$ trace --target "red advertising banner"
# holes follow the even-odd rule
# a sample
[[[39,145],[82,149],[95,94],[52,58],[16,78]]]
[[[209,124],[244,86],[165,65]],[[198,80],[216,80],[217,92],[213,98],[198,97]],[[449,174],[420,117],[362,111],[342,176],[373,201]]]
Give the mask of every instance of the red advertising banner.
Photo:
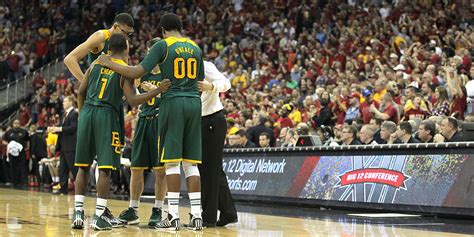
[[[363,183],[377,183],[389,185],[393,187],[400,188],[404,188],[404,183],[407,178],[404,174],[398,171],[385,169],[371,168],[367,168],[369,169],[364,169],[354,170],[346,173],[340,176],[341,181],[340,182],[340,186],[344,186],[352,184]]]

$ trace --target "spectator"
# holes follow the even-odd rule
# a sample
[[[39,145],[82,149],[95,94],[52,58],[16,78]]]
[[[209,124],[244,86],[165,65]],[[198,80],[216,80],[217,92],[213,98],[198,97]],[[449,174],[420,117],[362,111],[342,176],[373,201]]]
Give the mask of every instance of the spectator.
[[[305,123],[298,123],[296,129],[298,137],[299,136],[305,136],[309,135],[309,126]]]
[[[421,142],[426,143],[434,143],[434,137],[436,134],[436,127],[435,123],[429,120],[425,120],[421,122],[421,123],[418,130],[418,137]]]
[[[449,114],[449,104],[448,93],[445,87],[439,86],[435,89],[435,96],[436,102],[433,109],[432,114],[432,115],[439,116],[448,116]]]
[[[0,52],[0,87],[1,87],[5,86],[8,82],[9,68],[8,63],[4,54]]]
[[[276,141],[276,147],[283,147],[287,145],[286,143],[286,139],[288,132],[290,129],[287,127],[285,127],[281,129],[278,137]]]
[[[281,147],[295,147],[298,140],[298,136],[299,136],[296,130],[294,129],[288,129],[288,131],[286,135],[285,140]]]
[[[320,101],[321,108],[319,112],[319,115],[311,113],[309,116],[313,115],[312,116],[312,127],[315,128],[321,126],[333,126],[334,124],[333,120],[332,119],[333,115],[329,107],[329,98],[322,98]]]
[[[346,125],[343,127],[340,145],[362,145],[362,144],[357,138],[357,134],[358,132],[356,127],[351,125]]]
[[[226,148],[239,148],[240,146],[240,138],[235,134],[233,134],[228,137],[228,142]]]
[[[375,108],[379,108],[381,106],[380,105],[377,101],[373,100],[372,92],[368,89],[364,89],[362,92],[363,97],[365,101],[359,106],[360,111],[359,111],[364,122],[364,124],[368,124],[372,118],[374,116],[373,115],[370,110],[371,105],[374,104]]]
[[[373,127],[375,132],[373,137],[374,137],[375,142],[378,144],[383,144],[385,143],[384,140],[381,139],[380,130],[381,132],[381,126],[384,121],[380,119],[378,119],[372,118],[369,124]]]
[[[387,93],[386,82],[382,79],[378,79],[375,83],[374,87],[375,91],[375,93],[373,96],[373,100],[377,102],[377,103],[381,103],[382,101],[383,96]]]
[[[397,131],[397,125],[392,121],[386,121],[381,124],[380,135],[382,141],[383,139],[383,143],[378,143],[381,144],[387,144],[391,138],[389,137]]]
[[[20,126],[23,127],[28,127],[31,122],[32,116],[30,111],[28,107],[23,103],[20,104],[19,116]]]
[[[289,127],[293,127],[293,123],[291,119],[288,116],[290,111],[291,112],[293,109],[292,105],[286,104],[280,109],[279,114],[280,118],[275,122],[277,123],[276,127],[280,128]]]
[[[248,140],[248,135],[246,131],[242,129],[240,129],[237,133],[236,135],[240,137],[240,147],[245,148],[253,148],[258,147],[255,144]]]
[[[388,120],[393,122],[397,124],[399,120],[399,117],[397,109],[396,109],[392,98],[393,98],[391,94],[390,93],[386,93],[383,97],[381,105],[379,109],[376,108],[374,104],[370,106],[370,110],[373,114],[374,112],[374,117],[377,118],[387,121]]]
[[[415,95],[413,101],[410,105],[408,111],[407,109],[403,118],[403,121],[407,121],[416,118],[424,120],[428,114],[428,109],[421,95]]]
[[[12,178],[12,182],[14,186],[22,186],[26,185],[27,180],[27,171],[26,154],[25,150],[26,150],[29,139],[28,131],[20,127],[20,122],[18,119],[13,121],[12,127],[5,133],[4,138],[4,142],[8,145],[7,150],[8,156],[8,160],[11,172]]]
[[[459,128],[458,122],[455,118],[449,117],[447,117],[442,120],[441,127],[441,133],[444,138],[444,142],[460,142],[464,141],[464,140],[460,131],[459,133],[458,127]]]
[[[263,148],[267,148],[271,147],[270,142],[270,136],[271,136],[270,134],[266,132],[262,132],[259,136],[259,146]]]
[[[360,131],[359,135],[361,143],[365,145],[375,145],[379,144],[374,140],[374,135],[376,131],[374,128],[374,126],[370,125],[366,124],[368,125],[363,125]]]
[[[399,124],[397,129],[395,133],[391,134],[390,139],[388,143],[391,144],[402,144],[415,143],[419,143],[419,141],[413,137],[412,133],[413,133],[412,125],[408,121],[404,121]]]
[[[273,134],[273,130],[268,127],[264,124],[267,122],[267,118],[265,114],[262,113],[258,115],[259,120],[259,124],[255,126],[250,128],[248,132],[250,141],[255,144],[259,144],[259,148],[260,146],[260,134],[264,132],[268,134]],[[270,146],[273,147],[274,145],[274,141],[273,137],[269,137],[270,141]]]
[[[361,97],[360,96],[358,93],[353,93],[349,98],[349,107],[346,112],[345,120],[344,120],[345,122],[349,121],[353,121],[359,117],[359,107]]]

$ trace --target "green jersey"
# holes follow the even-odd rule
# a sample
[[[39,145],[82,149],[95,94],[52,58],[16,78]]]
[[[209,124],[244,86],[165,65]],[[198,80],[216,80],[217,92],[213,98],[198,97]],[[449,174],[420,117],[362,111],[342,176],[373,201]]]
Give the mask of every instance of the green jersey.
[[[167,39],[161,40],[153,45],[149,52],[141,63],[146,72],[150,72],[155,66],[159,65],[162,73],[162,77],[165,78],[170,79],[172,84],[168,91],[167,91],[161,95],[162,99],[177,97],[200,97],[197,85],[198,80],[204,80],[204,70],[202,52],[198,45],[188,39],[184,38],[168,37]]]
[[[104,46],[102,50],[98,52],[94,53],[93,52],[89,52],[87,56],[87,60],[89,65],[94,61],[102,54],[109,54],[109,40],[111,36],[111,34],[109,30],[101,30],[101,31],[104,35]]]
[[[142,117],[156,116],[158,114],[160,101],[161,100],[160,95],[158,96],[153,98],[147,102],[141,105],[140,106],[140,112],[139,116]],[[162,80],[162,76],[160,71],[158,70],[157,74],[153,71],[143,76],[140,80],[141,83],[146,82],[150,83],[159,87]],[[144,93],[144,91],[140,89],[139,88],[139,92]]]
[[[115,72],[108,68],[96,63],[91,70],[89,74],[88,81],[88,86],[86,98],[85,103],[93,105],[103,106],[103,105],[112,107],[118,112],[123,111],[122,105],[122,101],[123,95],[121,75]],[[128,65],[124,61],[116,59],[110,58],[113,62],[124,65]]]

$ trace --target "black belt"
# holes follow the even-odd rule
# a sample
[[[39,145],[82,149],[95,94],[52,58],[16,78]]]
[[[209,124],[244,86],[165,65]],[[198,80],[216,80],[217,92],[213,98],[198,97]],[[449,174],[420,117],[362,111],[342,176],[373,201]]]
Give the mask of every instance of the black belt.
[[[214,113],[204,116],[201,117],[203,118],[208,118],[212,116],[214,116],[218,114],[223,113],[223,109],[220,110]]]

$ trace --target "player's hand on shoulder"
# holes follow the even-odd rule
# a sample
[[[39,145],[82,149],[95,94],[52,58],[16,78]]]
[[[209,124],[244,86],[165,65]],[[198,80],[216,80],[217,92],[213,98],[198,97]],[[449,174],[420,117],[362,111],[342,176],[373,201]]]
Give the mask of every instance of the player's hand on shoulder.
[[[158,88],[154,85],[150,83],[145,81],[146,82],[142,82],[140,85],[140,86],[143,90],[147,92],[157,89]]]
[[[110,57],[109,55],[101,54],[97,59],[97,60],[101,65],[105,66],[109,65],[107,64],[110,63]]]
[[[168,90],[171,85],[171,81],[168,79],[163,79],[165,80],[161,81],[159,88],[161,92],[163,92],[167,90]]]

